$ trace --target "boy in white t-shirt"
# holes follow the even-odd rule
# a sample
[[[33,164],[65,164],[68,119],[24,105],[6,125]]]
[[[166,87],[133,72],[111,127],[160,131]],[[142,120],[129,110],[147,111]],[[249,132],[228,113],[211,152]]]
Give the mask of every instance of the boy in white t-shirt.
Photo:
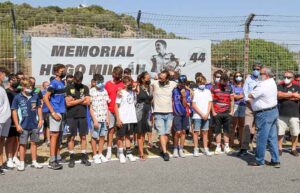
[[[208,156],[211,156],[211,153],[208,148],[208,135],[209,125],[210,113],[212,105],[212,96],[210,90],[206,89],[205,86],[206,82],[206,78],[204,76],[201,76],[197,77],[196,82],[198,86],[194,91],[194,96],[192,104],[192,107],[194,110],[193,118],[194,122],[194,129],[193,133],[194,145],[194,156],[197,157],[199,156],[198,139],[199,134],[201,129],[203,140],[204,151],[203,153]]]
[[[108,125],[110,120],[109,119],[108,104],[110,101],[108,94],[104,87],[104,79],[102,75],[101,75],[95,80],[96,82],[96,87],[91,88],[90,91],[91,102],[90,111],[91,116],[93,123],[94,128],[93,128],[91,145],[92,145],[94,163],[97,164],[104,163],[108,161],[104,155],[102,154],[103,148],[105,141],[105,135],[106,137],[108,131],[107,126]],[[99,139],[98,151],[98,155],[97,152],[97,139]]]
[[[133,124],[138,122],[137,121],[135,105],[136,103],[136,93],[133,88],[133,80],[128,76],[123,77],[123,81],[125,88],[120,91],[119,95],[116,100],[115,108],[115,112],[117,121],[117,139],[118,152],[117,154],[120,161],[120,163],[125,163],[126,159],[123,152],[123,143],[125,140],[126,152],[126,157],[131,161],[136,161],[136,158],[132,155],[131,146],[130,135],[134,134],[133,133]]]

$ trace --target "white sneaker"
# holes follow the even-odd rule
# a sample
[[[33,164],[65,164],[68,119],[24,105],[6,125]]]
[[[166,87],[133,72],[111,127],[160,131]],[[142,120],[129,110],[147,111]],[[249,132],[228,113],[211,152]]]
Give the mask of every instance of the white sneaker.
[[[106,158],[109,162],[110,161],[112,156],[112,152],[111,151],[107,151]]]
[[[93,156],[93,160],[95,164],[101,164],[102,163],[100,158],[99,157],[98,153],[97,155],[95,155]]]
[[[179,157],[178,153],[178,149],[176,148],[174,148],[173,153],[173,158],[178,158]]]
[[[216,147],[215,152],[216,155],[221,154],[223,153],[221,147]]]
[[[227,155],[228,154],[232,151],[231,150],[229,146],[226,147],[225,145],[224,151]]]
[[[179,155],[181,158],[185,158],[186,157],[184,152],[183,149],[179,149]]]
[[[16,157],[13,157],[13,161],[16,166],[18,166],[20,164],[20,160]]]
[[[194,151],[193,156],[195,157],[199,157],[199,148],[194,148]]]
[[[136,160],[136,156],[135,158],[132,154],[129,154],[125,156],[132,162],[135,162]]]
[[[124,154],[122,153],[118,155],[120,163],[126,163],[126,158]]]
[[[102,154],[97,156],[100,158],[100,159],[102,163],[104,163],[108,162],[107,158]]]
[[[205,149],[203,153],[204,155],[208,156],[212,156],[212,153],[207,149]]]
[[[25,169],[25,163],[23,162],[24,163],[19,162],[21,163],[17,166],[17,170],[20,171],[24,171]]]
[[[32,162],[31,168],[32,167],[37,169],[41,169],[44,167],[37,162]]]
[[[12,160],[8,160],[6,164],[8,168],[13,169],[15,166]]]

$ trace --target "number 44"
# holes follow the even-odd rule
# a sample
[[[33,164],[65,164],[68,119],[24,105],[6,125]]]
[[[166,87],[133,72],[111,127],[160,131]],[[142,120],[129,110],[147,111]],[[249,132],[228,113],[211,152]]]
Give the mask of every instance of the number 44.
[[[206,55],[205,53],[199,53],[196,52],[192,54],[190,58],[190,61],[197,62],[197,61],[201,61],[203,63],[204,62],[206,58],[205,59]],[[197,55],[199,54],[199,56]]]

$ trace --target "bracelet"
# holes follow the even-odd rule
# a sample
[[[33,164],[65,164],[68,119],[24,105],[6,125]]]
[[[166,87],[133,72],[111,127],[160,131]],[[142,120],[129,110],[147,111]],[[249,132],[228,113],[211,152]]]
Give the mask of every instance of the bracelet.
[[[52,116],[56,114],[56,112],[54,112],[50,114],[52,115]]]

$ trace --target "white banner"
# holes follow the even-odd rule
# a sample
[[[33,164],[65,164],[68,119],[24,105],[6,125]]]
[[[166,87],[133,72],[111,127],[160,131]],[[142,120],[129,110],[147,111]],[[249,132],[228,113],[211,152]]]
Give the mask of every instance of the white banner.
[[[53,66],[58,63],[66,65],[67,74],[74,74],[78,69],[84,73],[84,83],[89,85],[92,78],[93,74],[98,73],[102,74],[107,82],[111,77],[111,73],[114,66],[120,65],[124,68],[131,68],[133,77],[134,78],[143,71],[157,73],[164,69],[176,70],[188,76],[189,80],[194,80],[194,76],[196,72],[202,72],[210,81],[211,73],[211,41],[207,40],[196,40],[158,39],[118,39],[84,38],[60,38],[34,37],[32,40],[32,74],[36,79],[37,84],[41,84],[44,81],[48,81],[53,74]]]

